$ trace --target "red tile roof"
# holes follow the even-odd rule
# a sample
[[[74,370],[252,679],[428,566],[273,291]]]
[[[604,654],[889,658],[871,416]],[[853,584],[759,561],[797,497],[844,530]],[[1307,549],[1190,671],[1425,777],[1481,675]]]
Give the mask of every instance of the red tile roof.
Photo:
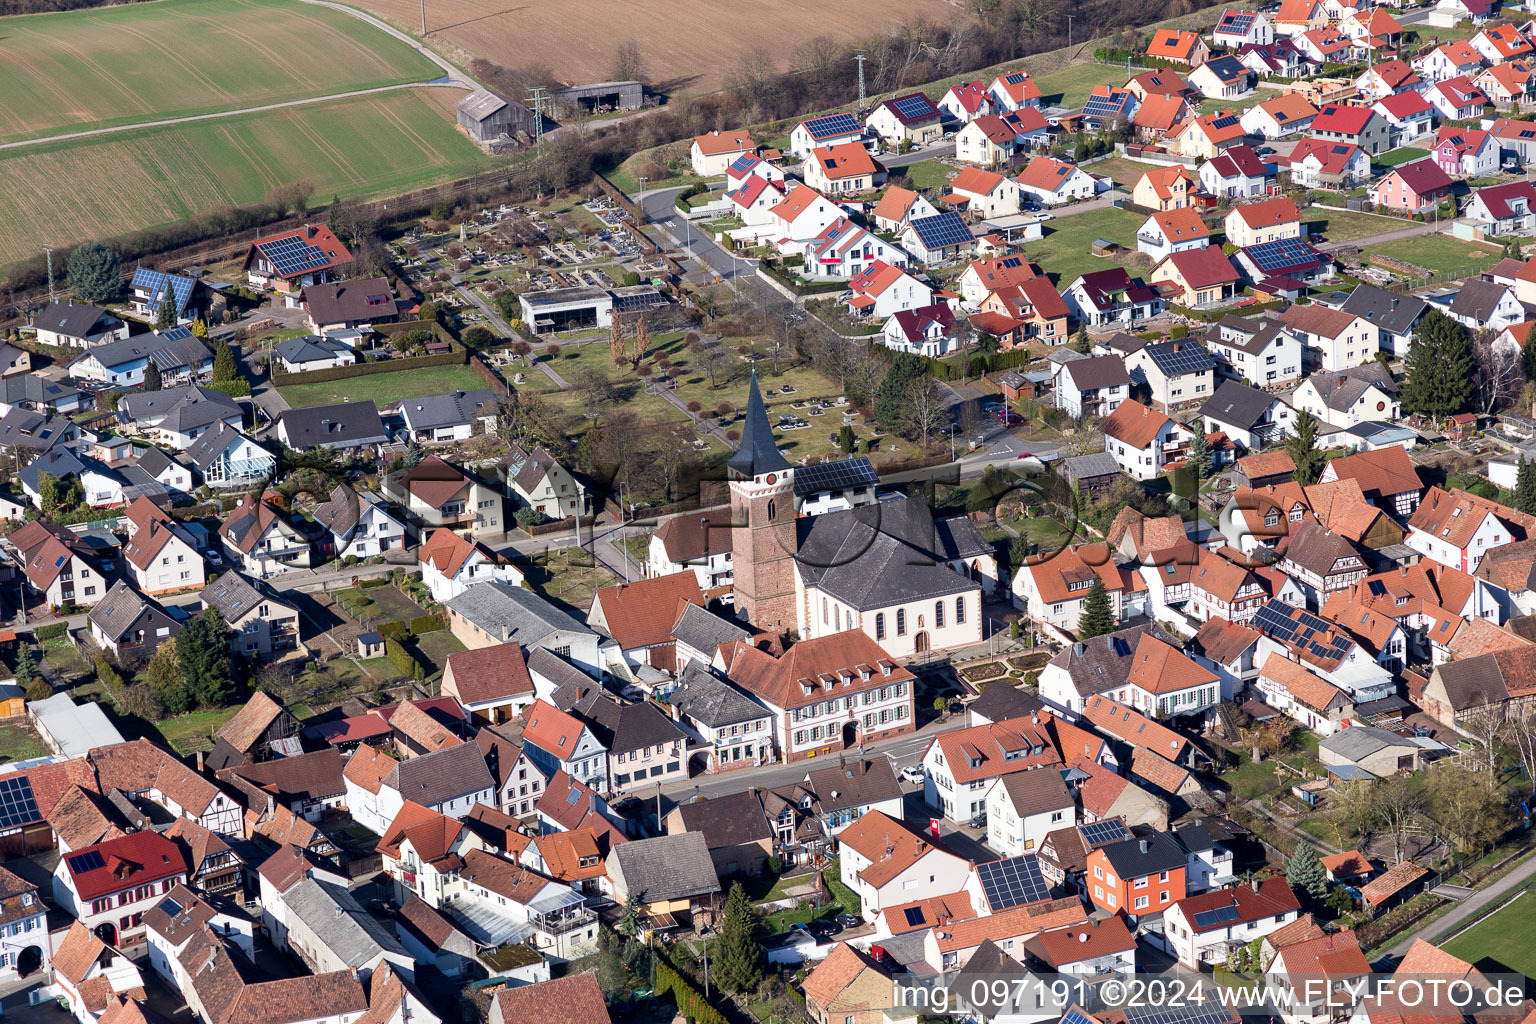
[[[186,874],[188,869],[181,851],[173,841],[153,831],[144,831],[129,834],[75,850],[65,856],[64,860],[75,890],[83,901],[91,901],[107,895],[156,881]],[[88,854],[99,854],[100,866],[95,866],[96,858],[89,858]]]
[[[690,568],[676,573],[598,589],[594,599],[594,608],[599,609],[609,634],[626,651],[644,648],[672,642],[671,631],[676,622],[681,602],[706,605],[695,574]]]

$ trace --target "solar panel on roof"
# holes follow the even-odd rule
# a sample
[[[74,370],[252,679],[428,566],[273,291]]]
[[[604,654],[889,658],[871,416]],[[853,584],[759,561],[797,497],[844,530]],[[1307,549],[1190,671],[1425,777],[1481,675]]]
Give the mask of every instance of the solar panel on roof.
[[[1105,93],[1091,95],[1085,104],[1082,115],[1085,119],[1108,119],[1123,115],[1129,93],[1121,90],[1112,90]]]
[[[1095,1024],[1095,1021],[1079,1010],[1074,1008],[1062,1018],[1060,1024]]]
[[[1250,29],[1254,20],[1254,14],[1249,12],[1227,12],[1218,31],[1236,34],[1246,34]]]
[[[1196,913],[1193,918],[1194,924],[1200,928],[1206,928],[1215,927],[1237,921],[1241,916],[1237,906],[1227,905],[1210,910]]]
[[[13,776],[0,780],[0,828],[10,828],[32,823],[41,819],[29,778],[25,776]]]
[[[972,240],[973,236],[970,230],[958,214],[953,211],[932,216],[914,219],[909,224],[925,246],[931,249],[963,244]]]
[[[909,120],[931,116],[933,112],[933,107],[927,97],[919,94],[905,97],[892,101],[895,109],[902,118]]]
[[[925,918],[921,907],[910,907],[905,909],[905,915],[906,923],[910,926],[919,926],[924,923]]]
[[[1246,248],[1244,253],[1267,277],[1274,271],[1317,262],[1318,257],[1312,248],[1298,239],[1281,239]]]
[[[181,913],[183,908],[177,901],[168,898],[163,900],[161,905],[169,916],[174,917]]]
[[[1213,363],[1211,357],[1198,345],[1191,343],[1170,343],[1154,347],[1158,350],[1151,353],[1164,373],[1174,375],[1199,372],[1210,367]]]
[[[1078,830],[1085,843],[1095,846],[1121,839],[1127,834],[1123,821],[1115,819],[1081,825]]]
[[[73,873],[80,874],[92,870],[98,869],[104,866],[104,861],[99,851],[91,851],[68,858],[68,866]]]
[[[878,476],[867,459],[862,457],[804,467],[796,471],[794,482],[797,495],[806,495],[828,490],[837,490],[871,485],[878,482]]]
[[[1034,855],[1023,856],[977,865],[976,870],[990,907],[994,911],[1049,899],[1050,894]]]
[[[855,118],[846,112],[812,119],[805,122],[806,131],[814,138],[824,138],[847,134],[859,134],[861,130]]]
[[[1214,128],[1221,129],[1229,128],[1234,125],[1239,124],[1240,120],[1238,117],[1229,115],[1218,118],[1212,123]]]
[[[1154,1007],[1126,1008],[1127,1024],[1223,1024],[1234,1019],[1234,1012],[1213,1000],[1203,1005],[1192,1005],[1188,1003],[1165,1005],[1160,1004]]]

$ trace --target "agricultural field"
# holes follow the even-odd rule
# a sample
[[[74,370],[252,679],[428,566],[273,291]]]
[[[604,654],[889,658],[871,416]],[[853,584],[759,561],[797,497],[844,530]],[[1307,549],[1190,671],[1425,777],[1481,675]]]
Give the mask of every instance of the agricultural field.
[[[1469,274],[1493,265],[1501,256],[1496,248],[1460,240],[1444,234],[1431,234],[1372,245],[1361,252],[1366,254],[1379,253],[1442,274]]]
[[[160,0],[156,2],[0,18],[0,142],[262,105],[437,78],[441,68],[399,40],[345,12],[287,0]]]
[[[1059,72],[1039,77],[1037,83],[1042,91],[1042,105],[1073,109],[1083,105],[1096,85],[1122,85],[1141,69],[1130,70],[1118,65],[1105,65],[1090,63],[1071,67]]]
[[[490,161],[443,116],[440,105],[422,95],[432,89],[394,91],[317,104],[0,151],[0,175],[6,182],[7,203],[0,207],[0,266],[34,254],[44,245],[64,246],[174,222],[217,207],[260,202],[276,187],[300,181],[311,182],[316,196],[391,194],[484,169]]]
[[[326,382],[304,383],[283,386],[278,390],[291,407],[298,408],[371,399],[380,407],[409,398],[432,394],[443,394],[457,390],[475,390],[485,387],[485,380],[469,365],[446,365],[389,373],[380,373]]]
[[[1092,256],[1090,246],[1095,239],[1102,238],[1117,242],[1134,250],[1136,230],[1145,218],[1133,212],[1112,208],[1104,208],[1088,213],[1057,217],[1045,225],[1044,237],[1040,241],[1024,242],[1024,251],[1028,258],[1039,263],[1058,288],[1064,288],[1082,274],[1116,266],[1115,260]]]
[[[452,5],[427,6],[427,42],[444,51],[454,49],[510,67],[526,67],[532,54],[560,80],[577,83],[603,81],[612,78],[617,43],[634,41],[660,90],[676,94],[699,94],[722,88],[747,53],[763,53],[779,67],[786,67],[797,50],[816,37],[849,40],[867,38],[873,26],[922,19],[937,25],[967,16],[960,7],[938,0],[855,0],[830,6],[795,0],[752,0],[730,5],[701,5],[691,0],[661,0],[646,7],[643,18],[635,18],[633,7],[610,0],[540,0],[512,5],[497,0],[460,0]],[[357,5],[415,36],[421,31],[419,0],[365,0]],[[588,31],[572,31],[573,25],[590,27]]]

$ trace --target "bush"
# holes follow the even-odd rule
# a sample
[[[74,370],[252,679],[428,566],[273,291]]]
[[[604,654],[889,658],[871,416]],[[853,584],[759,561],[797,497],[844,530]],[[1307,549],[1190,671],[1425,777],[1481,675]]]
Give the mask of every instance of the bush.
[[[442,630],[448,627],[445,618],[439,614],[430,614],[410,619],[408,628],[411,635],[418,635]]]
[[[361,589],[374,589],[380,587],[389,586],[391,582],[390,577],[381,577],[365,579],[359,581],[358,586]]]
[[[234,397],[249,397],[252,393],[251,383],[243,377],[231,380],[212,382],[207,382],[199,385],[209,390],[222,392]]]
[[[425,674],[422,666],[395,638],[386,638],[385,645],[386,656],[397,669],[409,677],[416,679],[423,679]]]
[[[409,634],[406,624],[398,621],[390,621],[378,625],[375,629],[382,637],[395,639],[403,641]]]
[[[37,627],[34,631],[34,636],[38,642],[54,639],[65,635],[68,629],[67,623],[61,622]]]

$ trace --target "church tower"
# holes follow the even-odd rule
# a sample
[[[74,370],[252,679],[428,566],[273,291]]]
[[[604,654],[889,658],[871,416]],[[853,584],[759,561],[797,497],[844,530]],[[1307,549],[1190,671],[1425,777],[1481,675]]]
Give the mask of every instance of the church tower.
[[[740,449],[726,464],[732,511],[732,547],[735,607],[753,624],[767,631],[784,632],[796,625],[794,604],[797,539],[792,466],[777,450],[754,369],[752,376]]]

